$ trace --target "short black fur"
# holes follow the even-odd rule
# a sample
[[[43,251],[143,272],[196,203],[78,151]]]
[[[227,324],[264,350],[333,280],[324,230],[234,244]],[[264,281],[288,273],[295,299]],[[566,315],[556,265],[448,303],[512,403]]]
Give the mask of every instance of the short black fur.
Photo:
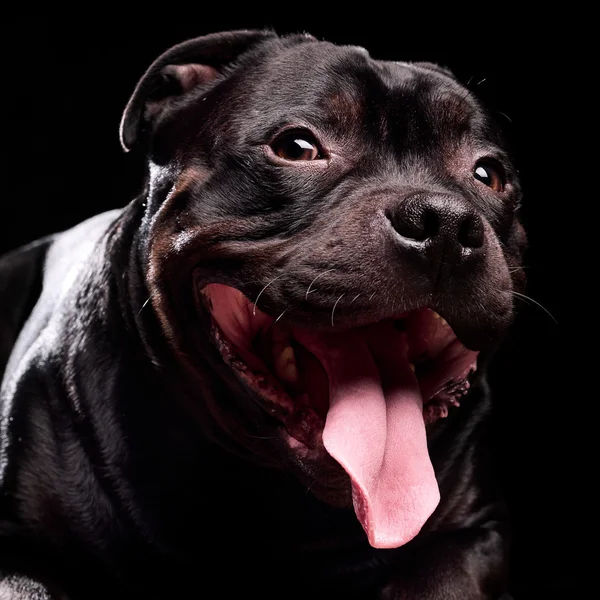
[[[444,69],[429,65],[373,61],[363,49],[337,46],[302,35],[279,37],[271,32],[229,32],[189,41],[160,57],[139,83],[125,113],[121,133],[125,148],[146,154],[150,166],[146,191],[122,210],[100,215],[69,231],[0,259],[0,303],[2,307],[0,440],[0,586],[40,599],[39,582],[56,598],[166,598],[195,593],[198,597],[448,599],[500,598],[506,590],[506,521],[485,448],[490,401],[483,368],[513,319],[512,291],[525,285],[520,265],[526,238],[515,214],[520,200],[519,184],[499,133],[479,102]],[[357,301],[337,305],[336,327],[353,327],[426,305],[442,314],[465,343],[482,351],[477,379],[461,407],[429,429],[429,447],[442,495],[441,504],[415,541],[395,550],[371,549],[352,509],[327,503],[327,478],[306,489],[300,466],[284,453],[277,423],[223,361],[210,334],[208,315],[199,308],[194,289],[211,281],[231,284],[253,299],[277,273],[286,273],[261,294],[261,309],[275,316],[287,307],[286,323],[329,329],[333,303],[342,294]],[[414,251],[395,242],[393,219],[407,219],[400,207],[408,201],[439,212],[445,240],[453,235],[446,213],[475,220],[485,229],[484,250],[451,254],[448,244]],[[310,130],[328,150],[328,165],[287,166],[269,154],[269,144],[287,127]],[[508,174],[504,193],[495,194],[471,177],[479,158],[498,160]],[[310,299],[304,293],[315,276],[332,267]],[[173,77],[194,78],[191,88],[173,83]]]

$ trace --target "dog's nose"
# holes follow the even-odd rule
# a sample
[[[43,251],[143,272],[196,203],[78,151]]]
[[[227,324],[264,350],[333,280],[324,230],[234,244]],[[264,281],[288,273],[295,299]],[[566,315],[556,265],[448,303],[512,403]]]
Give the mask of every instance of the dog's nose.
[[[483,247],[485,239],[483,222],[477,212],[464,201],[450,196],[432,195],[417,195],[404,199],[385,213],[396,233],[396,243],[418,255],[429,263],[437,264],[442,257],[446,260],[461,261],[475,254]]]

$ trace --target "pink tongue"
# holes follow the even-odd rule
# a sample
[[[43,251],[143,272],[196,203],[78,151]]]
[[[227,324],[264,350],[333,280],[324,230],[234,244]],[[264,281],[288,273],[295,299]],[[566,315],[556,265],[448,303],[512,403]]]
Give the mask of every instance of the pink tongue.
[[[320,360],[329,377],[330,405],[323,434],[324,445],[329,454],[343,467],[351,478],[355,511],[373,548],[396,548],[406,543],[416,536],[439,502],[439,490],[428,453],[423,415],[423,403],[418,383],[402,350],[406,345],[404,336],[388,323],[366,328],[360,334],[356,331],[315,336],[307,333],[296,334],[297,339]],[[385,335],[385,344],[375,343]]]

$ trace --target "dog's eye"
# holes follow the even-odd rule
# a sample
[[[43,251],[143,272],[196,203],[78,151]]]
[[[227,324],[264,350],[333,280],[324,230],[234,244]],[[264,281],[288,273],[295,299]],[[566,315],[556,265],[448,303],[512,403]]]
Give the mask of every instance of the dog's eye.
[[[473,175],[476,179],[497,192],[501,192],[504,190],[505,178],[501,167],[492,165],[488,163],[480,162],[476,166],[473,172]]]
[[[318,144],[314,138],[308,133],[295,133],[287,134],[278,139],[272,144],[272,148],[276,155],[286,160],[293,161],[312,161],[322,158]]]

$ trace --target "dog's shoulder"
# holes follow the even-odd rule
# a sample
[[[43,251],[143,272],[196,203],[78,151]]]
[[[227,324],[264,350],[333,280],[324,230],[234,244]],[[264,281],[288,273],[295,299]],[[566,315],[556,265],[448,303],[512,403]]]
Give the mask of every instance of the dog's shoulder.
[[[43,270],[48,250],[54,240],[51,236],[34,242],[0,257],[0,381],[15,342],[25,322],[30,314],[41,293],[42,288]]]
[[[97,247],[97,243],[122,211],[114,210],[95,216],[64,232],[43,238],[0,257],[0,378],[9,371],[9,360],[14,363],[15,355],[22,354],[19,350],[28,347],[32,339],[37,337],[43,325],[75,282],[79,274],[87,269]]]
[[[122,211],[118,210],[97,215],[66,231],[33,243],[0,258],[0,369],[3,373],[0,396],[0,556],[4,547],[14,554],[13,542],[21,543],[27,536],[22,530],[9,528],[18,522],[39,524],[42,515],[49,515],[48,522],[55,528],[60,521],[64,497],[70,495],[69,486],[65,482],[65,472],[74,473],[78,482],[88,482],[88,472],[80,466],[85,463],[85,456],[73,441],[77,435],[72,426],[71,398],[72,382],[68,382],[65,359],[81,340],[76,334],[87,335],[92,315],[103,312],[96,291],[106,289],[107,242]],[[61,501],[56,501],[54,514],[47,503],[49,498],[61,496]],[[67,467],[57,458],[66,452],[71,462]],[[90,364],[98,357],[86,349],[85,358]],[[54,437],[56,422],[60,422],[61,438]],[[72,512],[80,504],[76,501],[68,510]],[[88,305],[82,306],[81,297],[88,298]]]

